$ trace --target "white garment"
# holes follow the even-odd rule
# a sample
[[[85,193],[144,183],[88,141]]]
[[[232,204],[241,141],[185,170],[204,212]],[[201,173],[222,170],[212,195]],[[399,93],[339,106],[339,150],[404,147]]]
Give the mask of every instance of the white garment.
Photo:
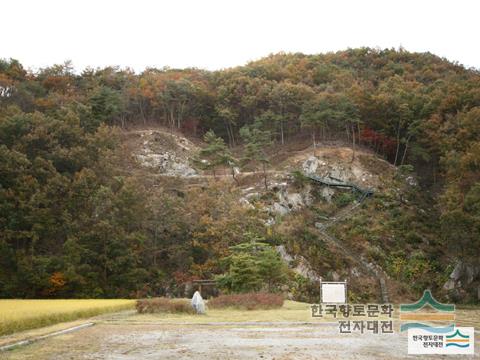
[[[204,314],[205,312],[205,303],[199,291],[196,291],[193,296],[191,302],[192,307],[195,309],[198,314]]]

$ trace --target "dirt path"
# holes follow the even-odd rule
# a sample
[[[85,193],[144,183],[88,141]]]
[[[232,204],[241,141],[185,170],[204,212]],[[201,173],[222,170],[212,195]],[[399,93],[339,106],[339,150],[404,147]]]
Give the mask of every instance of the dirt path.
[[[120,360],[141,359],[294,359],[406,359],[407,346],[405,335],[375,335],[371,334],[345,335],[339,334],[337,324],[306,325],[286,324],[280,325],[229,326],[201,325],[192,326],[164,325],[116,325],[102,324],[70,334],[66,334],[5,353],[0,354],[0,359],[116,359]]]

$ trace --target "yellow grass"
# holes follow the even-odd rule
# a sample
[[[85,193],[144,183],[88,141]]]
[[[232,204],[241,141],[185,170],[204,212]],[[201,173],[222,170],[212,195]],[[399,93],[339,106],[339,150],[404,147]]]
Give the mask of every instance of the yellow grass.
[[[0,300],[0,335],[10,334],[18,331],[51,325],[57,323],[95,316],[100,314],[134,308],[135,301],[122,299],[106,300],[92,299],[82,300]]]
[[[215,309],[209,309],[207,301],[207,311],[205,315],[187,314],[161,313],[149,314],[140,314],[128,315],[126,320],[133,323],[135,322],[176,323],[194,323],[196,324],[214,322],[306,322],[329,321],[336,321],[336,319],[331,317],[317,318],[312,318],[310,304],[287,300],[281,308],[265,310],[245,310],[233,308]]]
[[[205,315],[187,314],[161,313],[149,314],[127,314],[123,317],[118,317],[116,321],[128,323],[158,323],[167,324],[190,323],[195,324],[219,322],[327,322],[336,322],[339,320],[344,320],[340,314],[337,319],[329,315],[312,318],[311,311],[311,305],[306,303],[286,300],[282,308],[266,310],[242,310],[233,308],[221,309],[209,309],[207,300],[207,311]],[[480,327],[480,309],[475,307],[467,309],[456,309],[456,324],[459,326],[469,326]],[[395,305],[395,310],[393,316],[394,323],[398,326],[400,325],[398,309],[400,305]],[[356,317],[349,320],[372,320],[371,318],[365,317]],[[377,318],[381,320],[387,320],[389,319],[384,315]],[[443,324],[447,325],[452,322],[438,322],[437,320],[436,324]]]

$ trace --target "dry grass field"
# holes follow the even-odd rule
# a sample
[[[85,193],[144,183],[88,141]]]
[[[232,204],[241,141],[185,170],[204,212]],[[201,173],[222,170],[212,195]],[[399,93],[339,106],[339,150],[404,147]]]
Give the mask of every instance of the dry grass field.
[[[265,310],[242,310],[234,307],[217,309],[207,307],[207,313],[203,315],[171,312],[149,313],[141,314],[134,310],[134,301],[124,300],[53,300],[17,301],[16,311],[18,317],[21,313],[19,305],[24,308],[26,315],[40,314],[48,310],[57,315],[63,309],[71,312],[75,307],[77,314],[82,311],[103,312],[125,307],[132,310],[106,314],[88,319],[96,325],[78,331],[56,336],[0,353],[0,359],[10,360],[85,359],[116,359],[123,360],[146,359],[237,359],[252,358],[275,359],[354,359],[408,359],[406,333],[399,332],[398,310],[394,315],[395,335],[352,334],[339,336],[337,319],[330,317],[312,318],[309,304],[286,300],[281,308]],[[10,343],[24,339],[47,334],[57,330],[79,324],[78,320],[74,323],[57,324],[51,327],[26,331],[0,338]],[[457,309],[457,325],[480,327],[480,310],[476,307]],[[0,314],[5,315],[7,301],[0,301]],[[12,300],[10,306],[16,305]]]
[[[80,300],[0,300],[0,335],[4,335],[23,330],[46,326],[60,322],[71,321],[77,319],[90,317],[104,313],[119,311],[129,309],[133,309],[135,304],[135,300],[116,299],[112,300],[94,299]]]

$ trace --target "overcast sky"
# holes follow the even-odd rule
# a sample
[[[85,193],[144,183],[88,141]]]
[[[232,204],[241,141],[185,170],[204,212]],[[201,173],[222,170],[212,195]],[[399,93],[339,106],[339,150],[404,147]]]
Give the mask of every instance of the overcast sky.
[[[350,0],[297,0],[293,1],[271,0],[114,0],[0,0],[2,34],[0,38],[0,58],[16,58],[27,67],[35,69],[71,59],[78,71],[89,66],[119,65],[141,71],[147,66],[192,67],[216,69],[239,65],[279,51],[311,54],[364,46],[386,48],[402,46],[410,51],[427,51],[471,67],[480,68],[479,25],[480,0],[433,1],[427,0]]]

